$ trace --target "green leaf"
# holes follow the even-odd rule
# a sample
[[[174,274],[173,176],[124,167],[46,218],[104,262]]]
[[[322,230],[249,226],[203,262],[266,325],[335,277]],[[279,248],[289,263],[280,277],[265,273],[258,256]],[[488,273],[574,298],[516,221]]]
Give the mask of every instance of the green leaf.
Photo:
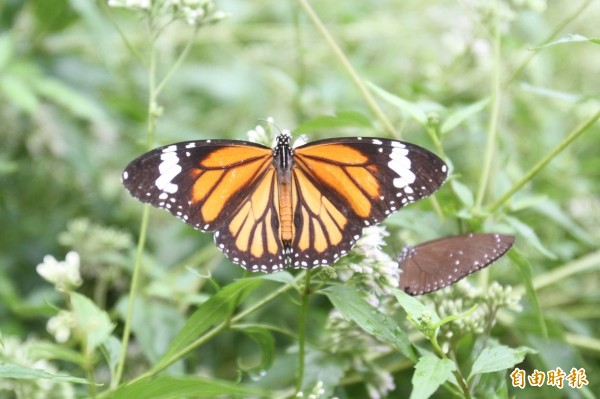
[[[370,82],[367,82],[368,85],[373,92],[389,103],[399,108],[400,110],[409,115],[418,122],[423,125],[426,126],[428,122],[428,118],[426,112],[424,111],[416,104],[403,99],[396,95],[389,92]]]
[[[236,329],[249,336],[252,340],[258,344],[262,354],[262,358],[259,364],[249,367],[242,367],[245,371],[253,373],[266,371],[272,366],[275,354],[275,341],[271,332],[265,328],[254,326],[249,327],[237,327]]]
[[[37,379],[45,379],[82,384],[90,384],[87,380],[70,376],[69,375],[53,374],[41,369],[31,368],[9,363],[0,364],[0,379],[7,378],[24,380]]]
[[[577,34],[570,34],[563,37],[541,46],[530,49],[533,50],[537,50],[549,47],[560,44],[579,42],[590,42],[594,44],[600,44],[600,39],[596,38],[589,38],[585,36]]]
[[[522,82],[518,84],[520,88],[526,91],[537,94],[541,96],[566,102],[574,104],[579,102],[582,100],[583,96],[566,92],[550,89],[543,87],[535,86],[525,82]]]
[[[520,347],[515,349],[505,346],[500,346],[492,348],[485,348],[474,362],[469,378],[469,379],[478,374],[489,373],[509,369],[522,362],[528,353],[536,353],[536,351],[527,347]]]
[[[545,338],[548,338],[548,332],[545,320],[540,306],[535,288],[533,284],[533,280],[531,266],[527,259],[526,259],[516,248],[509,252],[509,257],[517,266],[521,275],[520,281],[522,281],[524,285],[526,293],[531,305],[533,306],[533,310],[536,316],[542,333]]]
[[[26,81],[17,75],[12,74],[1,78],[0,81],[0,93],[3,93],[10,103],[18,107],[22,110],[30,114],[34,114],[37,109],[39,102],[37,96]]]
[[[123,386],[116,390],[114,394],[114,399],[129,399],[133,398],[156,399],[179,399],[184,397],[205,398],[212,398],[222,395],[226,397],[272,397],[272,394],[256,388],[247,387],[235,384],[227,381],[197,377],[183,377],[161,376],[154,378],[145,378]]]
[[[440,129],[442,134],[443,135],[447,133],[455,128],[471,116],[483,110],[487,106],[489,102],[489,98],[487,98],[472,104],[466,107],[462,108],[448,116],[442,124]]]
[[[111,377],[114,377],[115,375],[119,360],[121,347],[121,341],[114,336],[110,336],[103,344],[100,349],[109,368]]]
[[[530,227],[516,218],[512,216],[504,216],[505,219],[511,227],[512,227],[522,236],[535,248],[541,253],[550,259],[556,259],[556,255],[546,248],[541,242],[534,230]]]
[[[464,207],[468,209],[472,208],[474,204],[474,197],[472,191],[466,186],[454,178],[451,182],[451,187],[454,192],[461,202]]]
[[[4,33],[0,35],[0,73],[8,65],[13,56],[14,46],[13,42],[9,34]]]
[[[411,319],[416,321],[420,320],[429,319],[432,326],[437,325],[441,320],[434,310],[424,305],[418,300],[399,289],[392,288],[391,291],[394,294],[400,305]]]
[[[321,115],[304,122],[293,131],[298,134],[303,133],[311,133],[326,129],[348,127],[372,128],[371,122],[364,114],[353,111],[346,111],[337,113],[334,115]]]
[[[416,362],[417,358],[406,334],[393,320],[368,304],[356,289],[348,286],[337,285],[331,286],[321,291],[328,297],[337,310],[347,319],[356,322],[361,328],[379,339],[392,345],[409,358]]]
[[[328,352],[319,351],[315,349],[307,348],[307,352],[305,358],[305,368],[302,388],[305,392],[312,389],[318,382],[322,382],[324,392],[322,396],[324,398],[333,397],[334,388],[339,386],[341,380],[344,376],[349,366],[350,358],[343,356],[335,356]]]
[[[80,332],[86,339],[87,350],[91,352],[106,341],[115,327],[111,322],[108,314],[99,308],[88,298],[73,291],[70,295],[71,302]]]
[[[184,326],[173,340],[165,353],[158,361],[155,366],[156,369],[161,368],[164,364],[172,361],[172,357],[185,348],[198,338],[203,333],[216,324],[224,321],[229,317],[235,306],[245,299],[247,295],[259,286],[264,280],[256,278],[245,278],[237,281],[227,286],[205,302],[201,304],[198,308],[189,318]]]
[[[297,289],[298,288],[296,279],[287,271],[280,271],[280,272],[264,274],[255,278],[278,282],[291,285]]]
[[[34,82],[35,88],[39,93],[63,107],[76,116],[89,121],[102,121],[106,122],[108,118],[103,109],[93,100],[81,93],[67,86],[58,80],[50,78],[44,77]]]
[[[438,388],[438,387],[448,380],[456,368],[454,363],[448,359],[441,359],[433,355],[426,355],[421,357],[415,367],[415,371],[413,375],[412,382],[413,389],[409,399],[428,399]]]
[[[63,344],[56,344],[44,341],[37,341],[39,342],[32,343],[29,349],[29,354],[33,359],[56,360],[60,360],[70,362],[78,365],[82,367],[85,366],[86,359],[84,355],[78,351],[70,348]]]

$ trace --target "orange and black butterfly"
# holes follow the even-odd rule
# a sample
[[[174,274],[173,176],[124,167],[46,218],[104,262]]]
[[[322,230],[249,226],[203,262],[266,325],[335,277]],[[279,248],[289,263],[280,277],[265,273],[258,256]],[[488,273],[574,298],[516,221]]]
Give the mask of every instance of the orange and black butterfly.
[[[122,182],[132,195],[143,202],[165,209],[196,229],[214,233],[215,243],[230,260],[251,271],[276,272],[286,267],[305,268],[331,264],[347,253],[361,236],[364,227],[380,222],[390,214],[409,203],[430,195],[440,187],[447,175],[447,167],[439,157],[416,145],[383,138],[338,138],[316,141],[292,149],[289,133],[283,132],[277,137],[274,149],[251,142],[228,140],[206,140],[177,143],[152,150],[131,162],[122,173]]]

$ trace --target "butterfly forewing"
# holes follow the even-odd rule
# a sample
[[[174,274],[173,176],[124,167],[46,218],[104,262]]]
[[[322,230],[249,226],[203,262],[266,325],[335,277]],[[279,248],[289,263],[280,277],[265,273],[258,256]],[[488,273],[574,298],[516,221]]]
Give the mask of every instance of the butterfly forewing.
[[[349,219],[349,223],[366,226],[380,222],[391,213],[408,204],[430,195],[438,189],[447,177],[447,167],[441,159],[432,153],[416,145],[395,140],[379,138],[341,138],[317,141],[294,149],[295,168],[301,169],[314,183],[319,191],[331,201]]]
[[[226,223],[272,166],[271,161],[272,149],[257,144],[239,141],[225,140],[205,140],[179,143],[155,149],[137,158],[127,166],[122,175],[123,184],[133,196],[144,202],[167,210],[191,226],[204,231],[214,231]]]
[[[470,234],[466,235],[447,237],[423,243],[414,247],[405,247],[398,260],[401,270],[399,288],[412,295],[419,295],[438,290],[454,283],[470,274],[487,266],[505,254],[510,248],[514,241],[514,237],[509,235],[495,234]]]

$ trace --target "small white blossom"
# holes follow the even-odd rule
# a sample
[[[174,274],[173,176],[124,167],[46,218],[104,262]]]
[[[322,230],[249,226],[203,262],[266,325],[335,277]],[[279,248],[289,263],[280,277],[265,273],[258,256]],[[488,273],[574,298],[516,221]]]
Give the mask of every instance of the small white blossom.
[[[44,257],[43,263],[37,265],[36,270],[39,275],[49,282],[55,285],[56,289],[60,291],[68,291],[73,288],[77,287],[82,284],[82,281],[80,273],[80,258],[78,252],[70,251],[66,256],[65,261],[57,261],[53,256],[49,255]]]
[[[373,226],[363,229],[363,236],[358,240],[353,252],[361,256],[362,260],[358,263],[350,264],[344,267],[339,267],[337,271],[339,276],[342,281],[348,281],[351,277],[356,277],[360,279],[360,284],[376,296],[389,295],[391,287],[397,287],[399,279],[400,271],[397,262],[380,248],[385,244],[384,238],[389,235],[384,226]],[[378,302],[375,297],[368,300],[373,304]]]
[[[47,323],[46,328],[49,333],[54,336],[55,340],[59,343],[65,343],[69,338],[71,334],[72,329],[76,326],[76,321],[73,313],[66,311],[60,311],[57,315],[49,319]]]
[[[263,144],[268,143],[269,139],[267,133],[264,128],[260,125],[259,125],[255,127],[255,128],[248,131],[247,134],[249,141],[256,143]]]
[[[111,7],[118,7],[134,9],[149,9],[151,6],[151,0],[109,0],[107,4]]]

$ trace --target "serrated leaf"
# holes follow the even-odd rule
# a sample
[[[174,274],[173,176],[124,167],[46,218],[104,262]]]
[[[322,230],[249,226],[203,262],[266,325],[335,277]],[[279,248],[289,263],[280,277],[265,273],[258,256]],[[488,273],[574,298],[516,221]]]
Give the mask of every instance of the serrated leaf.
[[[472,191],[466,186],[454,178],[451,182],[451,187],[453,191],[459,199],[461,203],[465,208],[470,209],[474,206],[474,197]]]
[[[227,286],[205,302],[201,304],[198,308],[189,318],[186,323],[173,340],[165,353],[158,361],[154,367],[159,370],[166,363],[171,362],[173,356],[193,342],[203,333],[216,324],[225,321],[232,311],[235,306],[246,298],[248,294],[258,287],[264,280],[256,278],[245,278],[237,281]]]
[[[561,44],[579,42],[590,42],[594,44],[600,44],[600,39],[596,38],[589,38],[585,36],[578,34],[570,34],[563,37],[541,46],[530,49],[533,50],[537,50]]]
[[[550,259],[556,259],[556,255],[546,248],[541,242],[539,238],[533,229],[518,219],[512,216],[505,216],[505,219],[510,226],[522,236],[535,248],[541,253]]]
[[[256,388],[247,387],[227,381],[197,377],[183,377],[162,376],[154,378],[145,378],[123,386],[116,390],[114,394],[114,399],[129,399],[133,398],[156,399],[178,399],[186,397],[203,398],[211,398],[220,396],[231,397],[271,397],[272,393]]]
[[[489,98],[487,98],[482,100],[460,109],[448,116],[442,124],[440,129],[442,134],[443,135],[447,133],[455,128],[471,116],[481,111],[486,107],[489,102]]]
[[[342,111],[344,112],[339,112],[334,115],[321,115],[304,122],[293,131],[298,134],[303,133],[313,133],[321,130],[334,128],[351,127],[368,128],[372,127],[371,121],[363,114],[353,111]]]
[[[46,379],[50,380],[68,382],[82,384],[90,384],[87,380],[62,374],[53,374],[41,369],[25,367],[20,365],[5,363],[0,365],[0,378],[7,378],[24,380],[35,379]]]
[[[520,347],[515,349],[505,346],[497,346],[499,347],[485,348],[478,357],[473,364],[469,379],[478,374],[489,373],[509,369],[522,362],[528,353],[536,353],[536,351],[527,347]]]
[[[80,333],[84,335],[86,340],[86,346],[88,351],[93,352],[99,345],[103,344],[110,335],[115,326],[111,321],[107,313],[98,307],[88,298],[75,292],[71,292],[70,297],[71,303]]]
[[[259,364],[249,367],[243,367],[244,371],[252,373],[257,372],[262,372],[267,370],[272,366],[275,353],[275,341],[271,332],[265,328],[254,326],[249,327],[237,327],[236,329],[247,335],[259,346],[262,356],[262,358]]]
[[[423,125],[427,125],[428,120],[427,115],[419,106],[385,90],[374,84],[370,82],[366,82],[372,91],[384,100],[393,105],[397,107],[402,111],[409,115],[418,122]]]
[[[454,363],[448,359],[441,359],[432,355],[426,355],[421,357],[416,365],[412,380],[412,384],[413,388],[409,399],[427,399],[445,382],[452,376],[452,372],[456,369]]]
[[[336,309],[347,319],[356,322],[362,329],[383,341],[395,347],[407,357],[416,362],[417,358],[415,353],[405,332],[390,318],[368,304],[356,289],[348,286],[337,285],[331,286],[321,291],[328,297]]]

